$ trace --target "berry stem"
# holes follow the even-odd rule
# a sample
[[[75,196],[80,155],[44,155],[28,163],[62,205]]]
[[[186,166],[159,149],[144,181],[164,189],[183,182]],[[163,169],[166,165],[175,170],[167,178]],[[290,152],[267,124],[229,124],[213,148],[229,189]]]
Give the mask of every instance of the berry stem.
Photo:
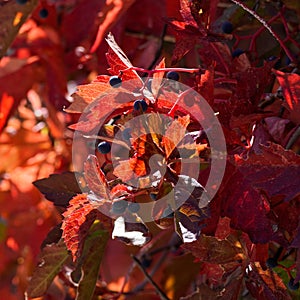
[[[190,88],[186,90],[180,94],[179,95],[176,101],[173,105],[169,112],[168,111],[168,115],[172,117],[173,119],[174,115],[175,112],[176,108],[176,107],[179,101],[187,94],[192,90],[195,90],[192,88]]]
[[[197,73],[201,72],[201,68],[160,68],[151,70],[143,69],[145,68],[133,67],[133,66],[126,69],[121,71],[121,72],[125,72],[130,70],[142,72],[149,74],[149,76],[150,76],[155,73],[162,72],[175,71],[180,72],[193,73]]]
[[[273,31],[273,30],[265,20],[264,20],[254,11],[238,0],[230,0],[242,8],[250,14],[266,28],[269,32],[277,41],[288,57],[293,63],[295,60],[294,56],[291,53],[284,43],[277,34],[277,33]]]

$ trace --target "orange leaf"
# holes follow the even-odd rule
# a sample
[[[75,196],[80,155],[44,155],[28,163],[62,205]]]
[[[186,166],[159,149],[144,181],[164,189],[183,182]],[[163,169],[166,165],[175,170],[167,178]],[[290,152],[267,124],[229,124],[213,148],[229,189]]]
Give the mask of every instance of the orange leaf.
[[[182,140],[185,134],[186,130],[187,127],[190,122],[190,117],[191,116],[187,115],[183,117],[178,117],[178,119],[173,122],[167,130],[165,135],[163,138],[162,143],[165,149],[166,154],[166,158],[168,158],[181,140]]]

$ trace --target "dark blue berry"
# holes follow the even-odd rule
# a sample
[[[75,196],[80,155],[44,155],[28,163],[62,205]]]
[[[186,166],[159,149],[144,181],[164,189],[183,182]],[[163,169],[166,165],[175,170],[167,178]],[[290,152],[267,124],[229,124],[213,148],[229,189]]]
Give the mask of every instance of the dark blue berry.
[[[227,34],[231,34],[234,28],[233,29],[233,24],[231,22],[227,21],[226,21],[222,24],[222,28],[221,26],[223,32]]]
[[[151,257],[148,256],[150,255],[143,255],[141,259],[141,263],[144,268],[149,268],[151,265],[152,261]]]
[[[27,3],[29,1],[25,0],[16,0],[17,4],[23,5]]]
[[[144,112],[147,110],[148,106],[145,100],[136,100],[134,103],[133,108],[134,106],[134,110],[138,111],[142,110]]]
[[[103,154],[106,154],[110,152],[111,148],[111,147],[110,143],[109,143],[105,141],[101,142],[100,142],[97,147],[99,152]]]
[[[39,16],[42,18],[47,18],[49,13],[48,14],[48,10],[46,8],[42,8],[39,12]]]
[[[130,204],[129,202],[128,209],[129,211],[133,213],[135,213],[139,211],[140,207],[139,203],[131,202]]]
[[[175,71],[170,71],[166,74],[166,78],[171,80],[178,81],[180,76],[179,77],[179,73]]]
[[[233,58],[238,57],[242,54],[244,53],[244,51],[238,48],[239,49],[237,49],[232,52],[232,56]]]
[[[295,290],[299,289],[299,282],[298,282],[294,284],[294,278],[290,278],[289,282],[288,283],[288,288],[291,290]]]
[[[276,259],[272,258],[268,258],[266,262],[266,265],[270,268],[275,268],[278,264]]]
[[[109,80],[109,84],[113,87],[116,88],[121,86],[122,82],[121,78],[120,78],[117,76],[111,76]]]
[[[112,212],[116,214],[120,214],[124,212],[125,212],[126,209],[128,205],[128,202],[124,200],[121,200],[113,202],[112,207]]]
[[[151,193],[150,192],[150,196],[152,200],[156,200],[157,198],[157,194]]]
[[[128,141],[129,139],[130,141],[131,135],[131,128],[126,128],[122,131],[122,135],[124,139]]]

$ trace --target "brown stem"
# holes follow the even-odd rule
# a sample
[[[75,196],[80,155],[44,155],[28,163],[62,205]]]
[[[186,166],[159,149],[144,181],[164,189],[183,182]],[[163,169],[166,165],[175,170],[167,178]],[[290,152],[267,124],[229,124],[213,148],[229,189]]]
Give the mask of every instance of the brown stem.
[[[133,260],[134,260],[141,270],[149,282],[152,284],[156,291],[159,295],[162,300],[170,300],[167,296],[154,281],[152,278],[145,269],[142,264],[139,260],[138,258],[133,255],[132,256]]]

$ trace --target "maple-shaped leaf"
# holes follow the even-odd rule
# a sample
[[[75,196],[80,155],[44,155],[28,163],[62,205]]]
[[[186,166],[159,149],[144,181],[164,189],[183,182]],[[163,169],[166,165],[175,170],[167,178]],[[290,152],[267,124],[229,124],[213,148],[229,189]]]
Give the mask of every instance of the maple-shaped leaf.
[[[176,120],[173,121],[166,131],[164,137],[163,135],[162,143],[164,147],[166,156],[167,159],[170,156],[173,151],[178,145],[185,135],[187,126],[189,125],[190,121],[190,117],[191,116],[187,115],[183,117],[180,117]]]
[[[101,198],[108,199],[110,198],[107,180],[102,170],[100,169],[97,157],[94,155],[89,155],[87,159],[84,164],[84,176],[86,180],[88,186],[90,190],[94,192],[97,196]]]
[[[249,279],[246,282],[247,289],[248,289],[252,296],[259,300],[290,300],[292,299],[290,295],[287,290],[287,288],[284,284],[282,280],[277,273],[272,271],[271,269],[263,270],[257,262],[256,264],[251,264],[246,271]]]
[[[105,121],[119,115],[127,110],[132,109],[132,102],[137,98],[132,94],[130,86],[128,89],[110,89],[109,92],[101,93],[101,95],[93,101],[86,109],[79,122],[68,127],[72,129],[87,133],[95,131],[94,129],[98,129],[94,134],[98,134],[99,124],[105,124]],[[84,93],[84,97],[88,96],[90,92],[87,88]],[[134,86],[136,81],[132,80],[129,82]],[[89,87],[93,90],[93,85]]]
[[[109,89],[111,88],[108,83],[109,79],[109,76],[103,75],[101,77],[103,80],[100,81],[99,78],[98,78],[91,82],[92,83],[77,86],[77,90],[73,95],[72,93],[73,102],[68,108],[64,109],[66,112],[71,113],[82,113],[88,105],[99,97]]]
[[[300,121],[300,82],[300,77],[298,74],[294,73],[284,73],[280,71],[276,70],[273,70],[279,83],[282,88],[282,92],[284,96],[286,102],[285,106],[290,112],[290,120],[299,125]]]
[[[60,271],[65,262],[71,257],[65,245],[62,240],[56,244],[51,244],[44,247],[40,256],[39,262],[32,276],[27,289],[26,293],[28,297],[33,298],[42,297],[45,293],[55,277]]]
[[[33,185],[38,188],[41,193],[44,194],[46,199],[51,201],[57,206],[67,207],[69,202],[72,198],[78,194],[82,193],[82,190],[78,183],[77,179],[81,175],[78,173],[70,172],[66,172],[61,174],[53,174],[46,178],[38,180],[33,182]],[[84,180],[82,176],[82,180]]]
[[[74,262],[81,255],[82,249],[88,230],[94,221],[97,215],[97,207],[90,202],[86,194],[81,194],[76,196],[70,201],[69,206],[65,212],[63,213],[64,219],[61,227],[63,231],[63,235],[62,236],[69,251],[71,251]]]
[[[174,29],[176,38],[176,43],[172,58],[172,64],[176,63],[186,54],[192,49],[199,39],[207,36],[207,32],[205,28],[201,22],[196,22],[193,15],[191,10],[191,6],[193,6],[193,3],[187,0],[181,0],[180,2],[181,8],[180,12],[184,21],[184,22],[173,20],[169,20],[170,27]]]
[[[116,42],[112,34],[111,33],[107,36],[106,40],[109,46],[109,49],[107,54],[106,55],[107,60],[110,67],[109,72],[113,75],[121,76],[122,80],[125,81],[134,79],[136,84],[137,84],[136,88],[141,87],[143,86],[143,82],[142,80],[137,73],[137,72],[131,69],[133,67],[131,63],[126,55]]]

